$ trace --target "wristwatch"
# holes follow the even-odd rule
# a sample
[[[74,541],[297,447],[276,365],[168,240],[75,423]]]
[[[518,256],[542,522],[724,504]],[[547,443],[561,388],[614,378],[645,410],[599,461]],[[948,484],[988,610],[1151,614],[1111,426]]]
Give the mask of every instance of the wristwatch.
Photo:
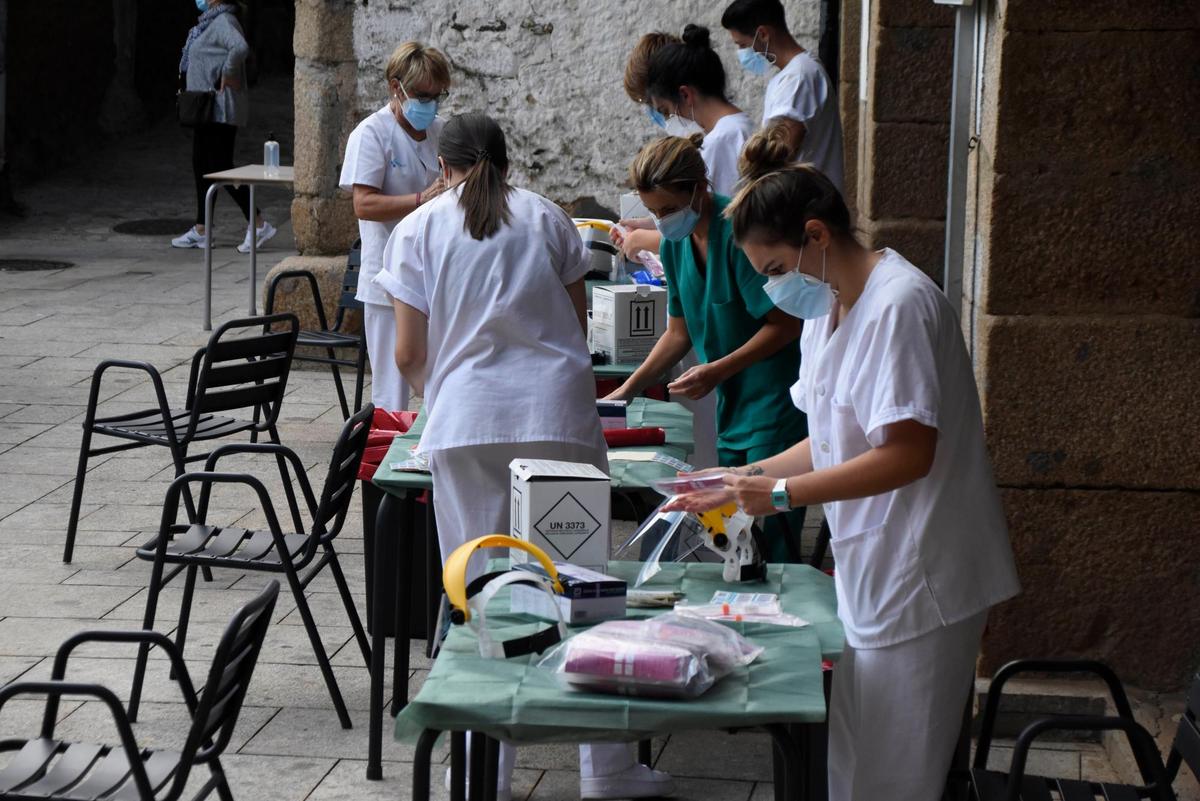
[[[792,508],[786,485],[787,479],[781,477],[774,486],[771,497],[773,507],[780,512],[787,512]]]

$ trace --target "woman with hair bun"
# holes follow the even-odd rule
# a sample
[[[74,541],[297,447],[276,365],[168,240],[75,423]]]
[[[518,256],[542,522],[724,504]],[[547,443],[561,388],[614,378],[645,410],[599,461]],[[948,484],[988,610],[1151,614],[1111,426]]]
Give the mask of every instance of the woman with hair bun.
[[[892,249],[869,251],[854,238],[847,206],[831,181],[809,164],[764,171],[762,162],[750,166],[757,172],[726,209],[735,237],[757,272],[768,277],[764,292],[778,308],[804,320],[800,374],[790,390],[793,403],[808,414],[809,436],[778,455],[752,463],[726,477],[727,490],[681,497],[675,507],[699,512],[733,500],[751,515],[769,515],[821,503],[831,527],[839,614],[847,643],[834,671],[829,716],[828,780],[830,801],[928,801],[942,797],[989,608],[1020,592],[1004,514],[988,457],[973,369],[954,308],[932,280]]]
[[[488,116],[476,113],[451,118],[440,134],[437,162],[446,192],[408,214],[392,231],[375,284],[392,298],[398,339],[394,357],[403,376],[424,397],[427,419],[419,449],[429,456],[437,502],[436,513],[441,554],[447,555],[469,539],[510,529],[510,462],[515,458],[548,459],[592,464],[608,472],[607,450],[596,411],[591,363],[586,344],[586,303],[584,278],[592,262],[567,214],[547,198],[509,185],[507,145],[502,129]],[[671,776],[636,763],[633,749],[625,744],[581,745],[581,796],[585,799],[660,796],[671,793]],[[501,748],[498,799],[510,799],[514,748]]]
[[[792,142],[790,131],[786,123],[777,120],[756,133],[747,140],[738,158],[738,169],[741,185],[782,168],[793,161],[797,154]]]

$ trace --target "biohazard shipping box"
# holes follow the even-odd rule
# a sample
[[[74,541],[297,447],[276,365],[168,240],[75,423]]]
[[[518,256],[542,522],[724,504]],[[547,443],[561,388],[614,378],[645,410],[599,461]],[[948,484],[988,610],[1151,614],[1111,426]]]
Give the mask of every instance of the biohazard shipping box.
[[[616,364],[639,363],[645,359],[665,330],[667,313],[667,293],[665,288],[642,284],[620,284],[594,287],[592,303],[592,347],[595,352],[604,353]]]
[[[516,459],[510,463],[511,481],[511,533],[513,537],[531,542],[544,550],[552,559],[602,571],[606,568],[610,553],[610,478],[593,465],[547,460]],[[513,552],[515,561],[527,561],[524,552]]]

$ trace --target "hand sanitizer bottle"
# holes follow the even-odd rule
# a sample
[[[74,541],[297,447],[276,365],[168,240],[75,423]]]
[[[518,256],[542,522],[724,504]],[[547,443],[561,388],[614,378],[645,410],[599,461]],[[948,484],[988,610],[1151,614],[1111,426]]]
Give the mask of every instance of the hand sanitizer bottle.
[[[274,132],[270,132],[268,140],[264,143],[264,162],[265,172],[268,177],[277,177],[279,174],[280,160],[280,147],[278,142],[276,141]]]

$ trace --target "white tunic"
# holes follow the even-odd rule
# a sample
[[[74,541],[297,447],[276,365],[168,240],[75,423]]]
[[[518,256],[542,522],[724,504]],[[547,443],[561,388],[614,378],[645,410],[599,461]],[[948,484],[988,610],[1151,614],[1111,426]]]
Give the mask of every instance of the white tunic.
[[[769,81],[765,94],[762,121],[764,128],[774,118],[792,119],[804,124],[806,131],[796,161],[813,163],[839,190],[843,192],[843,142],[837,98],[829,78],[822,65],[806,50],[794,58]]]
[[[957,318],[945,296],[929,278],[889,248],[873,270],[861,297],[835,331],[833,313],[805,324],[801,340],[802,359],[799,379],[792,389],[793,400],[808,416],[814,470],[840,464],[883,444],[886,425],[910,419],[938,430],[935,460],[928,476],[894,491],[862,499],[825,504],[835,558],[839,615],[845,626],[847,641],[856,648],[876,648],[902,642],[970,617],[1018,593],[1019,587],[1004,515],[985,446],[980,405],[972,369]]]
[[[428,187],[438,176],[437,149],[439,136],[445,122],[436,118],[427,131],[424,141],[415,141],[398,123],[388,104],[359,123],[349,136],[339,183],[341,189],[351,193],[355,184],[372,187],[389,196],[414,194]],[[396,221],[384,222],[359,220],[360,237],[362,241],[362,258],[356,298],[361,301],[390,307],[390,298],[371,281],[381,268],[384,248]]]
[[[379,289],[428,316],[426,407],[428,417],[420,449],[430,451],[480,444],[553,441],[603,447],[603,439],[595,404],[595,387],[585,334],[564,286],[584,278],[591,262],[573,223],[557,205],[534,193],[514,188],[508,198],[511,221],[491,237],[478,242],[465,230],[458,190],[447,192],[413,212],[397,225],[384,250],[384,269],[374,278]]]
[[[700,148],[701,155],[706,165],[710,182],[715,193],[726,196],[732,196],[734,187],[739,179],[737,164],[738,158],[746,141],[755,131],[754,123],[743,111],[720,118],[710,131],[705,135]]]

